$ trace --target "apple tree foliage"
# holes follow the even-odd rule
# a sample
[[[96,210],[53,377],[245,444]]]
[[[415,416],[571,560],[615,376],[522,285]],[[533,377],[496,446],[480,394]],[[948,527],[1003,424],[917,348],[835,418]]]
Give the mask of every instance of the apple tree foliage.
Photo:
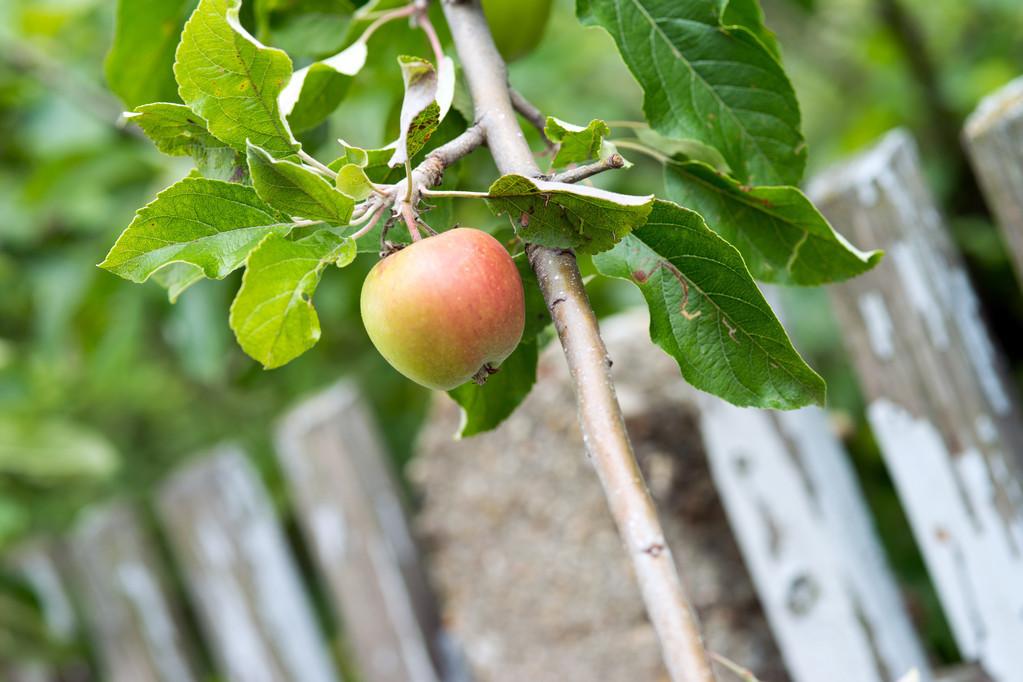
[[[781,60],[781,53],[756,0],[576,0],[578,21],[607,31],[644,94],[645,129],[616,148],[611,126],[598,118],[580,126],[551,115],[543,132],[552,148],[551,176],[474,178],[467,185],[490,188],[473,196],[504,222],[504,241],[522,266],[529,316],[522,345],[485,386],[465,385],[451,392],[465,412],[463,436],[492,428],[514,410],[536,381],[537,349],[550,321],[522,251],[526,242],[591,256],[600,276],[631,281],[649,304],[651,337],[676,360],[686,381],[737,405],[789,409],[824,402],[825,383],[800,357],[755,282],[816,286],[856,276],[875,265],[881,254],[860,252],[841,237],[798,188],[807,159],[799,106]],[[242,283],[231,308],[230,325],[242,349],[269,370],[294,361],[320,339],[320,321],[312,301],[319,281],[358,258],[377,258],[384,227],[394,222],[390,210],[373,230],[362,229],[376,209],[373,198],[405,185],[408,173],[442,137],[452,138],[473,116],[437,7],[428,12],[440,29],[439,49],[399,58],[392,68],[404,87],[397,137],[379,149],[358,140],[338,141],[329,157],[315,159],[301,140],[337,110],[344,113],[346,92],[361,78],[380,78],[365,68],[374,32],[389,19],[409,32],[408,46],[421,46],[419,8],[393,0],[374,0],[357,9],[346,0],[179,0],[161,0],[159,12],[137,12],[136,2],[121,0],[115,44],[107,62],[108,82],[131,110],[125,115],[165,154],[193,157],[195,169],[140,209],[100,266],[133,282],[156,281],[175,299],[201,279],[219,279],[244,268]],[[663,164],[664,182],[637,196],[552,180],[553,172],[605,158],[619,150],[646,154]],[[165,28],[188,15],[179,36]],[[430,204],[468,200],[438,196]],[[390,229],[390,239],[399,239],[401,224]],[[381,78],[380,89],[399,82]]]

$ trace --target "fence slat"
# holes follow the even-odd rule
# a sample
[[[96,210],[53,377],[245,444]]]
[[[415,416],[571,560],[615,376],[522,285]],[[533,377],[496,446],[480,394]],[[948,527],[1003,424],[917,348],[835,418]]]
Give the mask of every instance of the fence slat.
[[[719,491],[751,575],[794,682],[893,682],[915,667],[922,682],[933,680],[924,654],[883,553],[846,453],[830,430],[825,413],[816,409],[777,413],[736,408],[706,394],[700,398],[703,437]]]
[[[398,488],[388,466],[387,457],[371,417],[353,386],[341,384],[299,405],[283,419],[277,435],[277,452],[292,490],[299,521],[313,551],[314,560],[325,580],[334,606],[344,619],[346,634],[356,654],[362,676],[368,682],[434,682],[440,678],[442,638],[438,617],[410,532]]]
[[[197,682],[178,612],[165,588],[165,581],[152,544],[135,517],[135,510],[127,504],[116,503],[89,514],[75,529],[70,541],[74,567],[80,585],[86,617],[103,672],[102,679],[109,682]]]
[[[266,490],[243,453],[227,446],[175,473],[158,491],[157,510],[184,574],[185,581],[221,672],[232,682],[333,682],[337,679],[308,598]]]
[[[990,206],[996,216],[1019,278],[1023,283],[1023,78],[1019,78],[985,99],[967,121],[964,134],[965,145]]]
[[[1023,560],[1023,495],[1020,488],[1019,454],[1023,452],[1023,433],[1018,408],[980,314],[978,301],[922,175],[914,143],[904,131],[894,131],[869,152],[813,182],[810,193],[833,223],[861,247],[886,249],[887,257],[874,271],[832,289],[836,312],[868,402],[868,416],[908,515],[961,651],[967,659],[980,661],[996,682],[1023,681]]]
[[[31,588],[41,607],[43,618],[49,634],[59,644],[70,644],[78,633],[77,619],[61,568],[63,556],[58,542],[44,540],[36,540],[11,553],[5,563],[11,570],[22,576]],[[14,682],[46,682],[54,679],[85,680],[88,675],[85,663],[79,659],[57,665],[49,662],[31,661],[17,664],[4,672]]]

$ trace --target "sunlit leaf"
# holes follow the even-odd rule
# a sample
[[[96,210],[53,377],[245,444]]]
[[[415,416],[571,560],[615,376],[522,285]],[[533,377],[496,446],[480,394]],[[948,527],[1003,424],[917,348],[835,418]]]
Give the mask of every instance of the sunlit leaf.
[[[287,156],[298,149],[298,145],[282,116],[277,100],[292,74],[291,60],[283,51],[263,46],[243,28],[239,20],[240,0],[202,0],[185,27],[177,52],[174,70],[179,86],[179,93],[186,104],[205,119],[211,133],[237,150],[245,153],[247,140],[265,149],[275,156]]]
[[[186,106],[179,104],[161,102],[139,106],[134,112],[125,114],[125,118],[140,127],[161,152],[173,156],[192,156],[203,176],[212,179],[240,182],[247,177],[247,169],[242,155],[208,132],[205,120]]]
[[[230,325],[244,351],[268,369],[282,366],[311,348],[320,338],[319,320],[311,300],[324,269],[331,264],[343,267],[349,264],[356,256],[356,244],[327,228],[295,242],[277,235],[268,236],[249,256],[241,287],[231,307]]]
[[[342,193],[322,176],[303,166],[287,160],[276,160],[266,151],[250,145],[248,149],[248,160],[254,188],[261,199],[274,208],[290,216],[327,222],[334,225],[346,225],[350,220],[354,206],[353,199]]]
[[[286,217],[265,204],[252,187],[202,178],[189,177],[162,191],[154,201],[139,210],[134,220],[118,239],[100,267],[132,281],[143,282],[159,269],[174,263],[187,263],[201,270],[206,277],[219,279],[224,277],[242,264],[250,251],[269,234],[284,235],[292,229],[292,224]],[[195,275],[195,270],[178,270],[187,278]]]

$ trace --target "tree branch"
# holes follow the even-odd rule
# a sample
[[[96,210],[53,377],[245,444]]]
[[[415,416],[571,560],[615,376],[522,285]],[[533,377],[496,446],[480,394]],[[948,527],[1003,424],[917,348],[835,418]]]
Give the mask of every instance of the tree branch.
[[[605,171],[624,167],[625,163],[624,159],[620,154],[614,153],[606,158],[552,175],[549,179],[554,182],[571,183],[576,183]]]
[[[428,188],[436,186],[442,181],[444,170],[451,165],[486,143],[486,139],[483,128],[480,124],[476,123],[465,130],[458,136],[430,152],[413,172],[412,177],[414,185]]]
[[[509,87],[509,93],[514,110],[525,118],[532,126],[538,130],[543,141],[548,148],[552,148],[555,146],[546,135],[546,117],[539,108],[534,105],[521,94],[513,88]]]
[[[713,682],[714,678],[696,618],[680,580],[651,499],[631,447],[613,385],[606,350],[573,253],[529,245],[528,254],[553,319],[574,381],[584,442],[601,481],[615,522],[631,559],[649,615],[661,642],[663,657],[673,682]],[[499,172],[537,177],[541,175],[515,116],[504,63],[496,49],[478,0],[449,0],[442,5],[472,95],[478,124],[482,127]]]

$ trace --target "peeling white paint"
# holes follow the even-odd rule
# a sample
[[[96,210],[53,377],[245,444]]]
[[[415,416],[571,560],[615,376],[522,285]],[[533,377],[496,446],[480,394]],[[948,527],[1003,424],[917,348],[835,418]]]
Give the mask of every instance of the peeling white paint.
[[[889,250],[889,257],[893,260],[897,272],[912,306],[924,321],[932,342],[936,348],[943,350],[948,349],[950,341],[944,318],[944,309],[935,297],[918,255],[909,243],[901,241],[893,244]]]
[[[40,600],[45,621],[49,630],[60,639],[67,640],[74,636],[76,628],[76,618],[69,598],[57,569],[51,556],[42,549],[34,548],[19,555],[17,561],[20,571]]]
[[[126,561],[116,567],[116,577],[120,584],[122,592],[132,606],[137,621],[141,623],[141,632],[147,643],[153,663],[161,678],[167,682],[187,682],[194,679],[179,640],[179,633],[171,615],[171,609],[156,579],[145,565],[137,561]]]
[[[334,682],[336,678],[303,585],[265,489],[243,455],[236,450],[226,450],[175,475],[163,493],[161,508],[179,546],[194,546],[193,561],[185,566],[188,581],[198,596],[196,604],[219,645],[216,649],[232,682]],[[184,519],[174,518],[180,509],[188,509]]]
[[[997,354],[980,314],[980,305],[969,280],[962,268],[957,268],[951,273],[950,286],[951,313],[960,333],[967,357],[978,378],[983,392],[992,408],[999,415],[1008,414],[1011,408],[1010,399],[998,371]]]
[[[828,428],[823,411],[803,410],[774,417],[768,412],[736,408],[706,395],[700,398],[702,431],[712,470],[735,533],[794,682],[893,682],[896,675],[914,666],[928,671],[926,660],[885,562],[845,455]]]
[[[895,482],[962,653],[967,659],[980,661],[997,682],[1023,682],[1023,564],[1013,551],[1005,525],[994,506],[991,478],[982,455],[972,449],[953,458],[937,429],[925,419],[917,418],[889,400],[881,399],[870,404],[868,415]]]
[[[882,360],[890,360],[894,355],[893,324],[882,294],[876,290],[862,294],[858,300],[859,309],[867,331],[869,342],[876,357]]]

